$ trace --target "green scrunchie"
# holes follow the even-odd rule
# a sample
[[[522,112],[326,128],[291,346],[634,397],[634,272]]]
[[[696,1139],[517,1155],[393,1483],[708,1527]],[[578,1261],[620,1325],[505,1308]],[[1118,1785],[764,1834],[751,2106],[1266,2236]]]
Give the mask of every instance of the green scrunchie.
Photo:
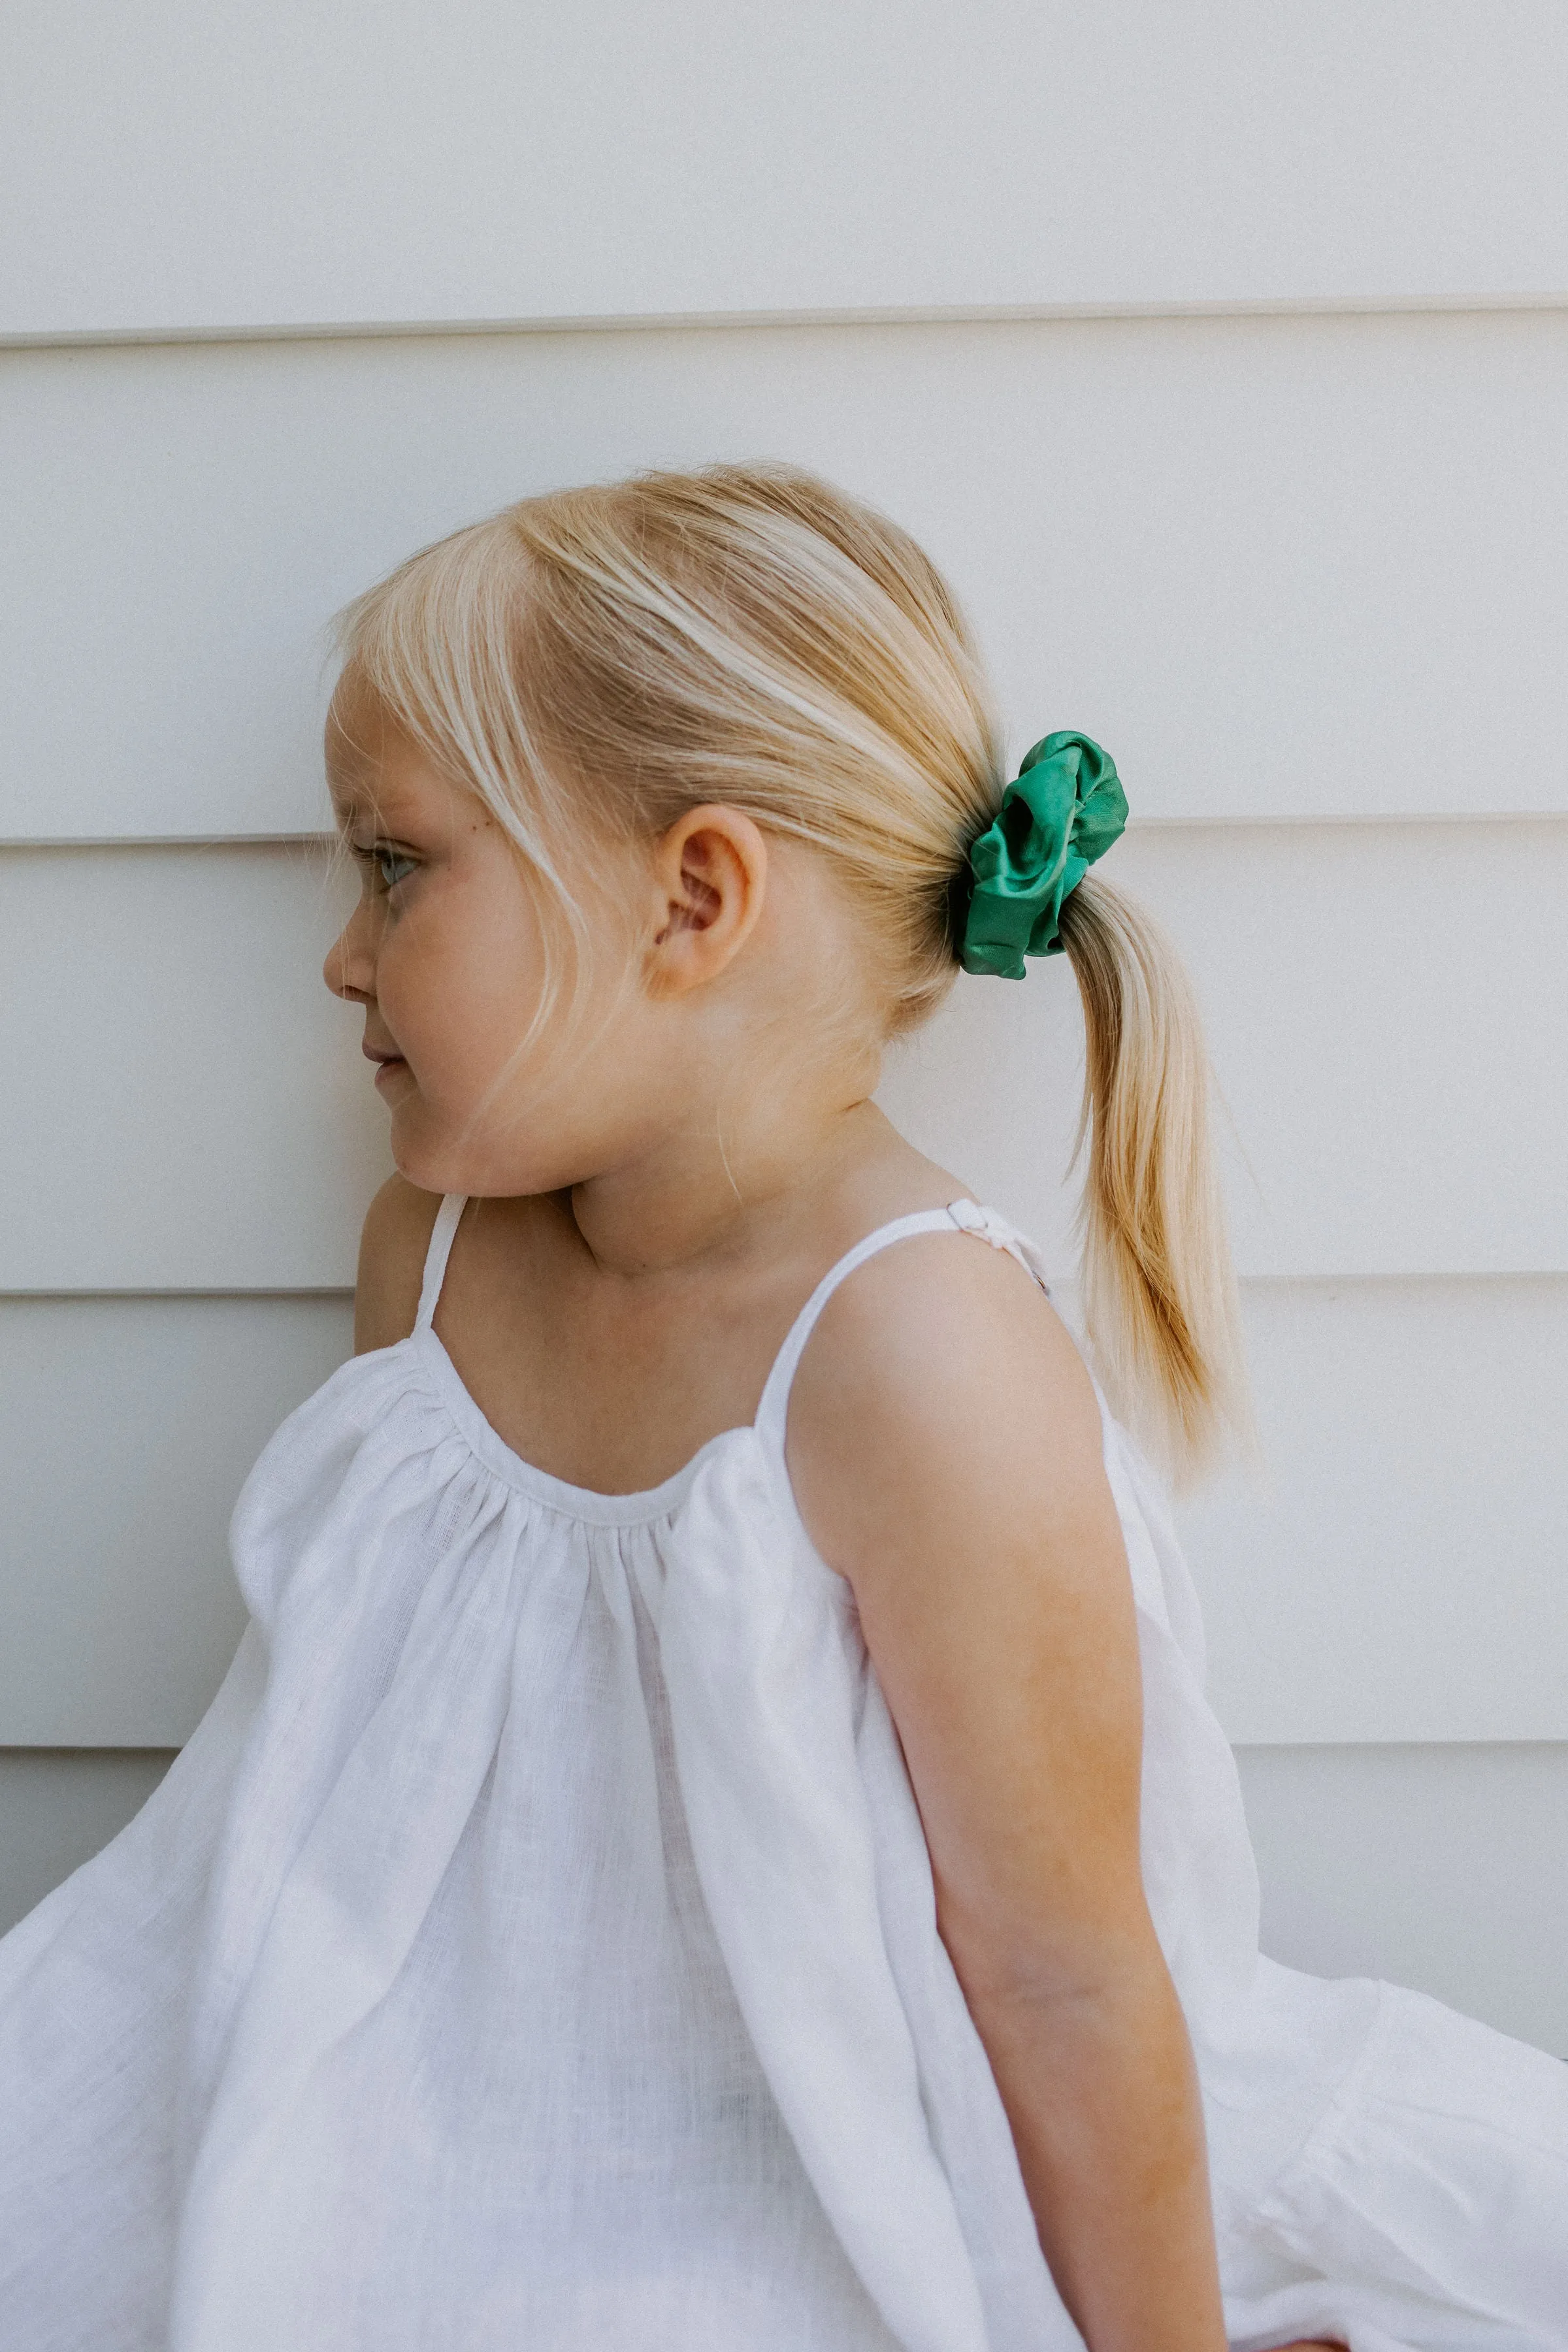
[[[1060,953],[1059,919],[1062,904],[1088,870],[1116,841],[1126,824],[1127,803],[1113,761],[1096,742],[1077,732],[1058,731],[1038,741],[1023,759],[1017,778],[1006,787],[996,818],[973,843],[965,869],[956,877],[952,906],[952,931],[963,968],[968,972],[1018,979],[1025,977],[1025,956]]]

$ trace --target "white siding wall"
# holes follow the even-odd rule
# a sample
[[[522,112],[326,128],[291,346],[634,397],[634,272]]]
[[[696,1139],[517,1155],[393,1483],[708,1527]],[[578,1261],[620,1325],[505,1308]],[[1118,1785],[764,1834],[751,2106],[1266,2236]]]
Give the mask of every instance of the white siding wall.
[[[234,1491],[268,1430],[342,1357],[357,1219],[386,1161],[351,1017],[319,985],[343,883],[305,842],[325,821],[317,747],[331,609],[414,545],[526,490],[653,463],[764,453],[814,463],[909,522],[952,574],[987,644],[1016,749],[1055,724],[1083,725],[1113,746],[1139,815],[1116,867],[1163,916],[1196,973],[1229,1119],[1226,1149],[1270,1479],[1232,1482],[1186,1512],[1223,1720],[1243,1748],[1276,1949],[1310,1964],[1400,1974],[1568,2051],[1559,1986],[1568,1885],[1558,1825],[1568,1790],[1568,679],[1562,655],[1568,599],[1568,26],[1552,5],[1329,7],[815,5],[769,13],[683,4],[240,10],[168,0],[77,37],[68,13],[25,6],[0,113],[0,213],[19,234],[0,286],[0,495],[11,526],[0,596],[0,1916],[33,1899],[133,1806],[213,1689],[239,1621],[222,1538]],[[1045,965],[1019,990],[968,984],[886,1077],[894,1115],[1070,1265],[1066,1162],[1079,1044],[1068,977]]]

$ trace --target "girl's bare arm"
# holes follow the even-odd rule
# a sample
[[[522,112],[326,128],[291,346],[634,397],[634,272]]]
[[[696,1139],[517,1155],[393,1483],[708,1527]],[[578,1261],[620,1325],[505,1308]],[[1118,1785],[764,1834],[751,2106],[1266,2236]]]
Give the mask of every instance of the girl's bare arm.
[[[1225,2352],[1199,2092],[1184,2022],[1145,1904],[1140,1867],[1141,1679],[1129,1570],[1102,1463],[1099,1407],[1071,1339],[1016,1263],[973,1243],[945,1237],[905,1243],[870,1261],[833,1298],[803,1362],[791,1409],[788,1458],[801,1508],[819,1549],[853,1586],[870,1653],[903,1744],[932,1860],[940,1927],[1005,2101],[1043,2247],[1060,2292],[1092,2352]]]

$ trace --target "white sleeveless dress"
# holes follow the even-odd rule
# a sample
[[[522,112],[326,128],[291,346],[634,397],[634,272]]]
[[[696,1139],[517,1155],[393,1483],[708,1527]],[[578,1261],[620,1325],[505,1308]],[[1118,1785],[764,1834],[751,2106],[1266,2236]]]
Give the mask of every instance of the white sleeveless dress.
[[[935,1927],[930,1865],[900,1750],[847,1589],[808,1541],[784,1468],[785,1403],[799,1353],[831,1290],[872,1253],[913,1234],[978,1234],[1044,1277],[1033,1245],[973,1202],[896,1220],[847,1253],[807,1301],[770,1375],[755,1423],[719,1434],[658,1488],[613,1496],[577,1488],[522,1463],[479,1413],[431,1325],[460,1199],[438,1213],[414,1334],[346,1364],[281,1425],[245,1485],[231,1526],[235,1565],[253,1620],[212,1709],[142,1813],[0,1944],[0,2343],[6,2352],[1057,2352],[1080,2344],[1041,2257],[998,2094]],[[1258,1958],[1256,1879],[1229,1748],[1205,1702],[1199,1613],[1156,1480],[1109,1414],[1104,1450],[1136,1591],[1145,1690],[1143,1864],[1153,1916],[1185,2010],[1203,2083],[1230,2338],[1246,2350],[1323,2333],[1369,2352],[1550,2352],[1568,2347],[1568,2068],[1414,1994],[1368,1981],[1319,1982]]]

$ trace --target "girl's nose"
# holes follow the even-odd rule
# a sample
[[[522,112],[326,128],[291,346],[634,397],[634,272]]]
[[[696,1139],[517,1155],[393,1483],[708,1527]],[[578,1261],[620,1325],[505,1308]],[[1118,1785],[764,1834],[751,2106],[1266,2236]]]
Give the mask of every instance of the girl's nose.
[[[349,1002],[364,1002],[374,995],[374,964],[363,905],[356,909],[328,952],[322,969],[325,984],[332,993]]]

